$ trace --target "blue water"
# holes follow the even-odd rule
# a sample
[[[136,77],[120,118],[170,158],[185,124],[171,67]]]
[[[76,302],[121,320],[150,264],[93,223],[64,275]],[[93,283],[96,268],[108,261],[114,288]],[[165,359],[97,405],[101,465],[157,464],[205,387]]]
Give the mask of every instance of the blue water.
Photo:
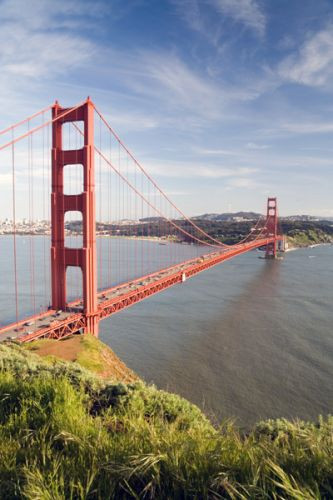
[[[303,249],[288,253],[283,261],[266,261],[258,258],[258,252],[243,255],[207,271],[187,282],[155,296],[101,323],[101,340],[109,344],[121,358],[147,382],[154,382],[158,387],[177,392],[197,404],[216,421],[233,417],[241,426],[247,426],[260,419],[278,417],[313,419],[320,414],[333,413],[333,246],[323,246],[310,249]]]
[[[267,261],[259,258],[259,252],[251,252],[215,267],[182,284],[154,296],[100,323],[100,337],[142,378],[162,388],[179,393],[198,405],[214,420],[232,418],[245,427],[261,418],[282,417],[311,419],[333,411],[333,246],[321,246],[310,249],[303,249],[288,253],[282,261]],[[139,259],[143,269],[132,269],[123,265],[136,251],[135,243],[104,239],[99,255],[104,263],[105,272],[99,279],[105,281],[109,270],[105,263],[108,247],[112,245],[112,281],[117,282],[131,273],[148,269],[145,257],[148,253],[157,268],[175,258],[168,247],[149,242],[141,242],[142,255]],[[12,238],[0,236],[0,323],[4,324],[15,317],[15,305],[13,289],[13,268],[9,257],[12,253]],[[42,307],[49,300],[48,261],[48,240],[42,237],[34,237],[35,273],[35,308]],[[29,314],[33,306],[30,297],[30,265],[27,258],[31,237],[18,237],[20,313]],[[80,284],[74,275],[69,277],[69,292],[74,296]],[[185,246],[180,250],[187,259],[203,251]]]

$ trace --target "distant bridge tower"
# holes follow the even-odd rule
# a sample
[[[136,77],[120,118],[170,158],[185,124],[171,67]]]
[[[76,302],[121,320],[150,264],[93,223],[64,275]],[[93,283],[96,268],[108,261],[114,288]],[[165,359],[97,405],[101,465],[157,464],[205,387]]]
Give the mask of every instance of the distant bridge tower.
[[[267,203],[267,237],[275,237],[274,242],[267,245],[266,250],[266,258],[276,258],[277,252],[277,247],[278,243],[276,237],[277,239],[278,233],[277,235],[278,223],[277,202],[277,198],[268,198]]]
[[[82,272],[83,294],[83,311],[86,322],[85,333],[98,334],[97,291],[95,213],[94,149],[94,106],[88,97],[86,102],[63,117],[53,122],[52,129],[52,182],[51,205],[51,232],[52,236],[51,255],[52,308],[65,310],[67,304],[66,295],[66,270],[68,266],[76,266],[81,268]],[[79,248],[65,248],[65,213],[69,211],[78,211],[82,212],[83,236],[83,246]],[[62,150],[62,125],[67,122],[76,122],[83,121],[84,129],[84,144],[82,149],[72,150]],[[64,166],[81,164],[83,168],[83,188],[82,193],[73,195],[64,195]],[[53,119],[70,109],[61,108],[57,101],[52,109]]]

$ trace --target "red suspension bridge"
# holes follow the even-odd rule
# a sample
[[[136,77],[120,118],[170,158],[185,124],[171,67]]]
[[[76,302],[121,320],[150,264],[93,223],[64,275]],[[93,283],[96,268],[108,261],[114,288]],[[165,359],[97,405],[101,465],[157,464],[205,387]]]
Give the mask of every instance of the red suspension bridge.
[[[209,234],[195,221],[185,216],[161,189],[124,144],[92,101],[89,99],[71,108],[63,108],[57,103],[44,109],[0,132],[1,173],[1,205],[0,218],[4,219],[5,234],[0,237],[0,299],[0,340],[9,337],[25,342],[47,337],[59,339],[78,332],[91,333],[97,336],[99,321],[152,295],[164,290],[224,261],[257,248],[265,247],[266,258],[274,258],[283,242],[283,237],[279,229],[276,198],[268,198],[266,213],[237,244],[227,245]]]

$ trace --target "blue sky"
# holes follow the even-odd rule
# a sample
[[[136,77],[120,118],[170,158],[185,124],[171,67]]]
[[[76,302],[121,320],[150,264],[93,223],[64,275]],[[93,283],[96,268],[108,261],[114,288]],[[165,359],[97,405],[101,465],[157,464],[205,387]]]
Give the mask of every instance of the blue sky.
[[[141,162],[179,206],[190,215],[208,212],[247,210],[263,211],[267,195],[278,195],[281,214],[307,213],[333,216],[332,190],[333,186],[333,2],[325,0],[121,0],[98,1],[82,0],[2,0],[0,4],[0,78],[1,128],[58,99],[64,105],[76,104],[89,94]]]

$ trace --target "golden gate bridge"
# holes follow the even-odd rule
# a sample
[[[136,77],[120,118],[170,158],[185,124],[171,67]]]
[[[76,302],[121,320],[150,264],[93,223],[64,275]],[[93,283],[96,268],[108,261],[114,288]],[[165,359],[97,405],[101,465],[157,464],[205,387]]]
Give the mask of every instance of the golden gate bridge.
[[[0,317],[0,339],[15,338],[21,342],[28,342],[40,338],[60,339],[75,333],[91,333],[97,337],[99,322],[103,319],[229,259],[263,246],[267,258],[275,258],[284,238],[279,228],[276,198],[268,198],[266,215],[258,219],[251,231],[235,244],[228,245],[209,234],[195,221],[187,217],[155,182],[125,145],[93,102],[88,99],[71,108],[62,108],[58,102],[1,131],[0,157],[3,173],[1,191],[1,218],[5,213],[10,221],[10,236],[6,236],[7,254],[1,248],[4,236],[0,238],[0,254],[10,279],[3,281],[6,295],[14,305],[15,313],[1,312],[5,319]],[[126,238],[121,237],[120,225],[126,225]],[[96,232],[96,224],[108,237],[103,240],[100,230]],[[149,234],[152,226],[148,221],[154,221],[154,234]],[[41,216],[44,226],[42,231],[38,230]],[[50,236],[45,229],[48,225],[50,220]],[[37,245],[36,234],[43,241]],[[22,241],[22,233],[29,234]],[[109,234],[113,227],[113,239]],[[157,240],[152,244],[152,235]]]

